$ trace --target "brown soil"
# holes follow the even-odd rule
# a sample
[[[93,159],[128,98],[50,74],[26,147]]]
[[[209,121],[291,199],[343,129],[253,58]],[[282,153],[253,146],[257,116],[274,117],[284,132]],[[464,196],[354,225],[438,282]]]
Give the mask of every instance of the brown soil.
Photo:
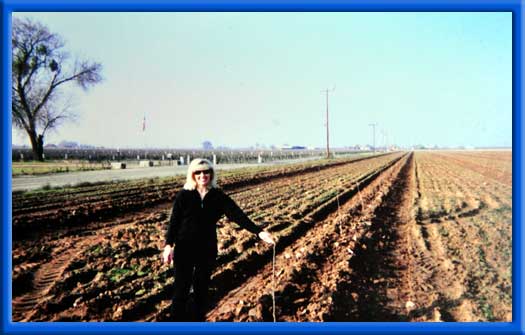
[[[375,158],[324,165],[229,176],[222,185],[254,221],[265,226],[278,240],[275,250],[223,218],[220,222],[218,267],[212,277],[211,290],[213,305],[207,316],[208,321],[274,321],[314,321],[508,321],[511,316],[511,262],[508,239],[511,235],[509,220],[512,209],[504,174],[507,169],[496,164],[482,174],[476,169],[494,154],[478,157],[412,154],[388,154]],[[101,184],[99,196],[95,186],[87,192],[64,194],[69,200],[62,210],[56,205],[39,202],[32,211],[24,208],[37,200],[16,196],[12,223],[25,228],[36,227],[31,234],[21,234],[13,243],[13,321],[169,321],[169,307],[173,286],[172,270],[160,263],[160,252],[171,205],[169,200],[180,185],[175,181],[161,185],[135,185],[127,198],[123,189],[114,194]],[[494,171],[504,171],[489,183],[478,179]],[[54,230],[51,222],[62,214],[70,219],[59,219],[60,224]]]

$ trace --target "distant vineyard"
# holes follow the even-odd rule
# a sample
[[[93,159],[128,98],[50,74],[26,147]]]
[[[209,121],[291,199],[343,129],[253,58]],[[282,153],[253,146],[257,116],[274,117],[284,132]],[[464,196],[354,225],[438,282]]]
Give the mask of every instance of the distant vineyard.
[[[45,151],[45,159],[52,160],[84,160],[92,162],[134,160],[142,160],[146,159],[163,161],[186,162],[196,157],[201,157],[206,158],[219,164],[238,163],[249,163],[263,161],[263,162],[289,159],[295,159],[313,157],[321,157],[327,154],[325,151],[320,149],[312,150],[301,149],[295,150],[290,149],[276,150],[252,150],[248,149],[244,150],[240,149],[230,150],[201,150],[163,149],[79,149],[47,148]],[[30,149],[24,148],[14,148],[12,151],[12,161],[15,162],[23,161],[32,159],[32,154]],[[336,155],[343,155],[362,152],[363,151],[347,150],[335,150]]]

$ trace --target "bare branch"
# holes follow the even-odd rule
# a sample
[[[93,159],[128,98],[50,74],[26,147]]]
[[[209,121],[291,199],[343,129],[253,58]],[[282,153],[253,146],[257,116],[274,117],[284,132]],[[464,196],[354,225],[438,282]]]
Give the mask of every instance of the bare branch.
[[[74,82],[84,90],[98,83],[102,80],[101,72],[103,67],[97,62],[81,61],[74,59],[70,63],[70,56],[63,48],[65,44],[62,38],[58,35],[49,31],[47,27],[37,22],[27,19],[14,18],[12,32],[12,49],[13,53],[12,76],[12,86],[13,102],[12,106],[13,125],[26,130],[33,146],[33,153],[40,157],[34,157],[41,159],[42,148],[36,146],[42,145],[43,137],[46,132],[56,128],[65,121],[72,118],[69,105],[64,103],[60,96],[60,87],[69,82]]]

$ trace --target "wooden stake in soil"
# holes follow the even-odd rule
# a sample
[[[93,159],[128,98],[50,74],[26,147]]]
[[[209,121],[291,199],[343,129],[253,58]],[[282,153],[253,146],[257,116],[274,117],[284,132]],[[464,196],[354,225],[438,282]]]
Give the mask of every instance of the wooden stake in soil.
[[[273,243],[273,250],[272,269],[272,298],[273,308],[272,313],[273,311],[273,322],[276,322],[275,305],[275,256],[276,250],[275,252],[276,244],[277,243]]]
[[[337,210],[337,214],[336,223],[339,235],[342,231],[341,226],[342,223],[340,222],[342,221],[340,215],[340,209],[339,194],[336,195],[338,209]]]

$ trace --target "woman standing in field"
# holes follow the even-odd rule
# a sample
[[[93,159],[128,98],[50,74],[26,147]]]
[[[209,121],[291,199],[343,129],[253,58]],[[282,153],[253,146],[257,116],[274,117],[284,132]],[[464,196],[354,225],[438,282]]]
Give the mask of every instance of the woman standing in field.
[[[223,214],[249,231],[257,235],[264,241],[271,244],[275,243],[272,235],[254,224],[229,196],[217,187],[216,180],[216,174],[212,164],[209,160],[197,158],[191,162],[188,169],[186,183],[175,199],[166,235],[166,240],[163,255],[163,262],[169,265],[173,260],[175,268],[175,289],[171,312],[173,321],[204,321],[208,302],[208,288],[217,253],[217,243],[216,224]],[[192,316],[187,315],[186,310],[190,287],[193,285],[195,305]]]

